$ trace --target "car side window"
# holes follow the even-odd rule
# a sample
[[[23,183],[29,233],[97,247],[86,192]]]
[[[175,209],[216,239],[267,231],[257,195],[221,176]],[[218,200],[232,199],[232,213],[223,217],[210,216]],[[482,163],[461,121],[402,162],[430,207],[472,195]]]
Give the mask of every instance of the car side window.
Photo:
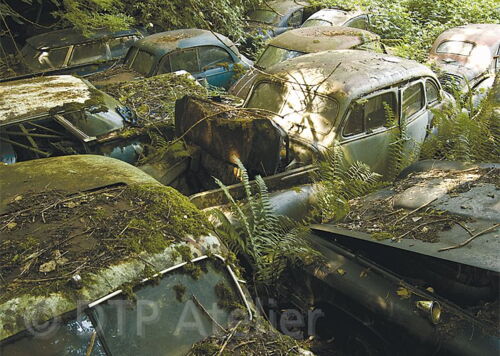
[[[47,52],[43,52],[40,56],[39,60],[41,63],[45,63],[49,66],[53,68],[59,68],[63,66],[68,52],[69,47],[64,47],[62,48],[58,48],[52,49]]]
[[[186,49],[188,50],[183,50],[171,53],[169,56],[170,61],[171,71],[173,72],[181,70],[185,70],[191,73],[200,73],[200,67],[199,63],[196,49]]]
[[[423,108],[425,104],[423,89],[422,83],[417,83],[406,88],[403,93],[402,108],[403,116],[402,114],[404,120],[408,119]]]
[[[343,136],[352,136],[367,131],[371,131],[388,125],[389,109],[396,118],[397,116],[397,100],[394,92],[387,92],[367,99],[358,101],[354,105],[343,129]]]
[[[426,83],[426,91],[427,103],[430,104],[436,102],[439,98],[439,90],[436,84],[431,80],[427,80]]]
[[[73,50],[73,53],[70,61],[70,65],[76,65],[94,62],[107,59],[107,50],[106,46],[104,42],[98,41],[100,42],[93,42],[75,46]]]
[[[301,25],[302,23],[303,14],[303,10],[301,9],[296,11],[290,16],[290,17],[288,21],[288,26],[291,27],[297,27]]]
[[[345,26],[367,30],[368,28],[368,17],[364,15],[355,18],[349,21],[345,24]]]
[[[500,45],[497,50],[495,64],[495,69],[496,71],[500,71]]]
[[[159,64],[159,68],[157,74],[170,73],[171,71],[170,58],[168,55],[163,57]]]
[[[201,70],[204,71],[223,64],[228,64],[233,62],[232,58],[227,51],[219,47],[213,46],[207,46],[198,48],[198,52],[200,63]]]
[[[114,38],[109,41],[109,45],[111,53],[111,57],[114,58],[119,58],[124,56],[128,50],[132,45],[138,38],[137,36],[126,36],[124,37]]]
[[[362,133],[364,130],[364,118],[363,107],[362,105],[356,104],[351,111],[343,130],[343,136],[351,136]]]

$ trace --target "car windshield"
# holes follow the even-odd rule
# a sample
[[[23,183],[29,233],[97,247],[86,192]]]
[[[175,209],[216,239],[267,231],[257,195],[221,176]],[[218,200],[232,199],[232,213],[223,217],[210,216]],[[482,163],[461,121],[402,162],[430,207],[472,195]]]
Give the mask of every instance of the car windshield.
[[[438,47],[436,51],[437,53],[456,54],[458,55],[469,56],[474,46],[474,44],[469,42],[459,41],[446,41],[441,43]]]
[[[266,69],[278,63],[280,63],[286,60],[294,58],[305,54],[305,53],[277,47],[273,46],[268,46],[256,62],[255,66],[261,69]]]
[[[248,317],[248,310],[242,306],[244,302],[235,282],[228,270],[220,260],[205,259],[191,265],[190,269],[182,267],[166,273],[160,280],[143,284],[133,289],[133,297],[120,295],[95,306],[78,316],[74,315],[67,316],[56,327],[42,337],[25,334],[0,347],[0,353],[7,355],[35,355],[39,356],[60,355],[170,355],[184,355],[189,352],[193,344],[230,326],[238,321]]]
[[[267,24],[274,24],[278,22],[280,17],[279,17],[278,13],[275,12],[271,10],[259,9],[247,12],[247,20],[250,21],[262,23]]]
[[[286,86],[281,83],[269,82],[260,82],[254,89],[248,101],[246,106],[250,108],[257,108],[276,113],[281,117],[276,120],[287,130],[294,130],[298,129],[301,133],[306,134],[310,131],[317,133],[326,134],[330,132],[335,122],[339,108],[337,102],[330,98],[295,86]],[[302,133],[305,128],[306,132]]]
[[[319,19],[308,19],[310,20],[306,20],[302,26],[303,27],[324,26],[330,26],[334,25],[330,22],[325,20]]]
[[[23,64],[27,65],[31,68],[38,68],[40,67],[40,63],[38,61],[38,56],[40,55],[40,51],[33,47],[28,43],[21,49],[21,53]]]
[[[115,100],[106,94],[103,94],[103,102],[101,107],[95,107],[87,108],[82,111],[78,111],[66,114],[64,116],[69,122],[88,136],[93,137],[97,137],[102,136],[123,128],[124,126],[124,121],[123,117],[116,109],[119,107]]]
[[[127,56],[127,60],[126,64],[132,69],[141,74],[147,77],[152,71],[155,59],[153,55],[145,51],[141,50],[135,50],[136,54],[133,52]]]
[[[247,312],[239,306],[244,303],[236,288],[235,283],[228,271],[221,262],[206,259],[195,264],[195,269],[189,272],[184,268],[168,272],[159,282],[146,284],[134,291],[135,300],[133,301],[124,296],[114,298],[93,309],[92,314],[103,329],[102,336],[112,355],[185,355],[191,348],[193,344],[248,316]]]

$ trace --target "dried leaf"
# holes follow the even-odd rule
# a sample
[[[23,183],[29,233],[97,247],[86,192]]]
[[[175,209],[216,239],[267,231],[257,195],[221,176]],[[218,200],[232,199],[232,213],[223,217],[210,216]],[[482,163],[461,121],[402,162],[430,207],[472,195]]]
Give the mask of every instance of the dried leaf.
[[[57,261],[52,260],[48,262],[43,264],[39,267],[39,271],[43,273],[46,273],[51,272],[55,270],[57,265],[56,262]]]
[[[19,195],[15,197],[14,200],[14,201],[18,202],[16,201],[21,201],[23,198],[23,196],[21,195]]]
[[[7,228],[10,230],[14,229],[17,225],[17,223],[13,222],[11,222],[7,224]]]
[[[337,268],[337,273],[342,276],[346,274],[346,271],[340,268],[338,270]]]
[[[411,290],[410,292],[407,288],[401,287],[396,291],[396,294],[402,299],[406,299],[410,298],[411,294]]]

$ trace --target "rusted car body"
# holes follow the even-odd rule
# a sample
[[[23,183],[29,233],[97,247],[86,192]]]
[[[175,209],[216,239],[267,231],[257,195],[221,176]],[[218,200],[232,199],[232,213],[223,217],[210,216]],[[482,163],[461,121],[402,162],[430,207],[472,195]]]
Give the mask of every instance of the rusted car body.
[[[247,26],[245,30],[248,32],[255,32],[266,38],[270,38],[278,35],[288,30],[299,27],[302,25],[307,16],[304,12],[305,8],[309,5],[309,1],[277,0],[267,2],[255,9],[251,9],[246,15]]]
[[[105,70],[123,59],[131,45],[136,41],[144,37],[145,31],[134,29],[115,32],[100,30],[89,36],[85,36],[79,31],[75,29],[61,29],[31,37],[26,40],[26,44],[21,50],[19,62],[19,66],[16,70],[20,76],[26,77],[32,75],[49,75],[72,74],[84,76]]]
[[[471,24],[450,29],[443,32],[435,41],[430,51],[429,57],[429,61],[435,65],[440,72],[439,77],[443,85],[450,86],[450,89],[457,88],[462,91],[466,91],[470,88],[473,90],[478,91],[483,88],[490,88],[493,83],[494,76],[500,69],[499,54],[500,56],[500,25],[496,24]]]
[[[268,73],[260,73],[243,107],[277,113],[272,120],[287,133],[290,144],[290,167],[307,164],[316,155],[320,155],[338,141],[348,160],[365,162],[376,172],[384,173],[388,165],[388,154],[390,137],[404,128],[408,138],[408,149],[416,149],[425,138],[432,119],[431,108],[440,108],[448,97],[443,91],[434,73],[424,65],[397,57],[365,51],[339,50],[305,55],[283,62],[268,69]]]
[[[0,83],[0,162],[9,163],[54,156],[88,153],[100,154],[120,159],[133,164],[142,152],[141,142],[133,139],[115,140],[113,134],[138,124],[135,114],[112,97],[96,89],[87,80],[68,75],[48,76]]]
[[[321,26],[296,29],[288,31],[270,40],[263,52],[257,60],[252,68],[229,89],[230,94],[245,99],[258,73],[280,62],[306,54],[330,50],[351,49],[357,49],[370,50],[378,52],[383,51],[379,36],[365,30],[348,28],[336,26]]]
[[[136,168],[117,160],[100,156],[87,155],[49,158],[0,167],[0,179],[3,189],[0,209],[3,219],[12,225],[0,232],[2,256],[20,255],[9,263],[17,264],[27,257],[31,261],[22,274],[17,270],[3,264],[0,301],[0,354],[5,355],[35,354],[43,356],[72,353],[92,355],[119,355],[156,354],[183,355],[189,352],[193,344],[225,328],[232,327],[235,321],[253,323],[255,310],[248,293],[224,258],[227,252],[217,237],[202,233],[207,223],[199,212],[178,192],[162,185]],[[167,236],[165,227],[153,228],[166,243],[163,248],[152,249],[142,244],[136,254],[127,249],[116,255],[116,242],[134,238],[133,223],[138,214],[114,222],[124,227],[113,231],[97,218],[103,214],[125,216],[131,205],[131,199],[145,211],[155,208],[154,204],[168,204],[170,213],[162,217],[155,215],[155,225],[160,221],[179,226],[179,235]],[[9,250],[10,243],[16,245],[16,237],[30,242],[21,250]],[[22,224],[19,210],[34,212],[29,224]],[[22,256],[38,245],[35,258]],[[192,219],[183,236],[182,221]],[[61,212],[81,217],[77,219],[65,219]],[[62,227],[67,235],[60,241],[58,233]],[[26,210],[19,205],[20,196],[24,199]],[[28,234],[32,223],[39,228]],[[198,324],[193,327],[190,319],[193,315]],[[82,229],[81,219],[87,220],[87,225]],[[87,212],[85,206],[97,206]],[[156,318],[147,318],[154,310]],[[40,218],[39,204],[44,206]],[[21,280],[24,287],[15,286]],[[80,268],[75,269],[75,259]],[[58,267],[47,268],[52,263]],[[82,258],[88,262],[80,264]]]
[[[358,11],[348,11],[340,9],[323,9],[313,14],[303,23],[302,27],[321,26],[345,26],[367,30],[370,28],[370,22],[368,14]]]
[[[338,340],[339,347],[345,348],[347,354],[380,355],[478,355],[497,355],[499,345],[499,295],[500,267],[498,258],[499,198],[496,192],[499,182],[499,166],[494,164],[471,165],[458,162],[436,161],[423,161],[407,168],[393,185],[364,197],[350,201],[350,213],[340,220],[311,226],[312,231],[308,238],[325,259],[323,267],[290,270],[290,279],[279,288],[292,304],[306,312],[319,307],[326,315],[317,329],[319,338]],[[283,206],[283,193],[279,193],[275,203]],[[300,196],[295,194],[295,202],[300,203]],[[275,308],[290,308],[286,303]]]
[[[109,83],[133,80],[134,78],[147,77],[184,70],[192,74],[196,79],[206,81],[210,85],[227,88],[232,84],[237,71],[244,71],[251,66],[252,62],[240,54],[234,43],[226,37],[211,31],[196,29],[185,29],[158,33],[144,38],[133,45],[127,54],[122,72],[112,75],[102,81],[98,75],[93,81],[97,86]]]

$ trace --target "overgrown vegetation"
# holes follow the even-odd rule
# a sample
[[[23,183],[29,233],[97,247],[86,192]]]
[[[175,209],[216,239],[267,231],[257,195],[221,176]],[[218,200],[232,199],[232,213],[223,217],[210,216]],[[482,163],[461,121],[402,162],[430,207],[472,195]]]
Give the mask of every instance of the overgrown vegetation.
[[[349,200],[366,194],[374,190],[382,185],[382,176],[371,171],[370,167],[361,162],[350,162],[346,159],[341,146],[337,144],[325,153],[324,158],[315,162],[317,170],[315,178],[318,184],[318,200],[317,205],[322,221],[338,220],[344,217],[349,211]]]
[[[247,172],[244,166],[238,161],[241,179],[247,197],[244,206],[234,200],[227,188],[222,182],[216,179],[217,184],[221,187],[230,203],[232,215],[231,220],[219,209],[212,210],[212,215],[216,222],[216,232],[234,253],[245,257],[255,273],[255,280],[258,285],[270,286],[280,278],[284,270],[291,265],[309,264],[314,262],[318,256],[316,252],[311,249],[306,240],[301,235],[306,232],[304,228],[287,218],[276,214],[271,204],[268,191],[264,181],[260,176],[256,176],[257,194],[252,191]]]
[[[497,76],[494,87],[486,99],[476,108],[472,108],[469,104],[469,100],[461,98],[459,93],[456,94],[456,105],[447,107],[443,110],[434,112],[434,122],[435,132],[422,145],[421,159],[441,159],[474,162],[498,162],[500,158],[500,77]]]
[[[179,242],[188,235],[195,238],[207,234],[209,224],[202,212],[197,209],[183,196],[172,188],[158,185],[125,186],[78,194],[72,196],[60,191],[50,191],[17,196],[9,206],[9,211],[0,217],[0,255],[2,262],[0,269],[2,294],[0,300],[7,298],[14,292],[19,294],[25,289],[38,294],[49,293],[55,290],[64,291],[68,280],[75,273],[90,273],[116,262],[139,256],[142,252],[157,253],[174,243]]]
[[[428,51],[436,37],[446,29],[470,23],[500,23],[500,14],[497,0],[396,0],[392,1],[374,0],[313,0],[312,3],[323,7],[339,6],[347,9],[358,8],[369,12],[371,16],[372,31],[380,35],[387,44],[393,47],[394,53],[400,56],[422,61],[426,61]]]

